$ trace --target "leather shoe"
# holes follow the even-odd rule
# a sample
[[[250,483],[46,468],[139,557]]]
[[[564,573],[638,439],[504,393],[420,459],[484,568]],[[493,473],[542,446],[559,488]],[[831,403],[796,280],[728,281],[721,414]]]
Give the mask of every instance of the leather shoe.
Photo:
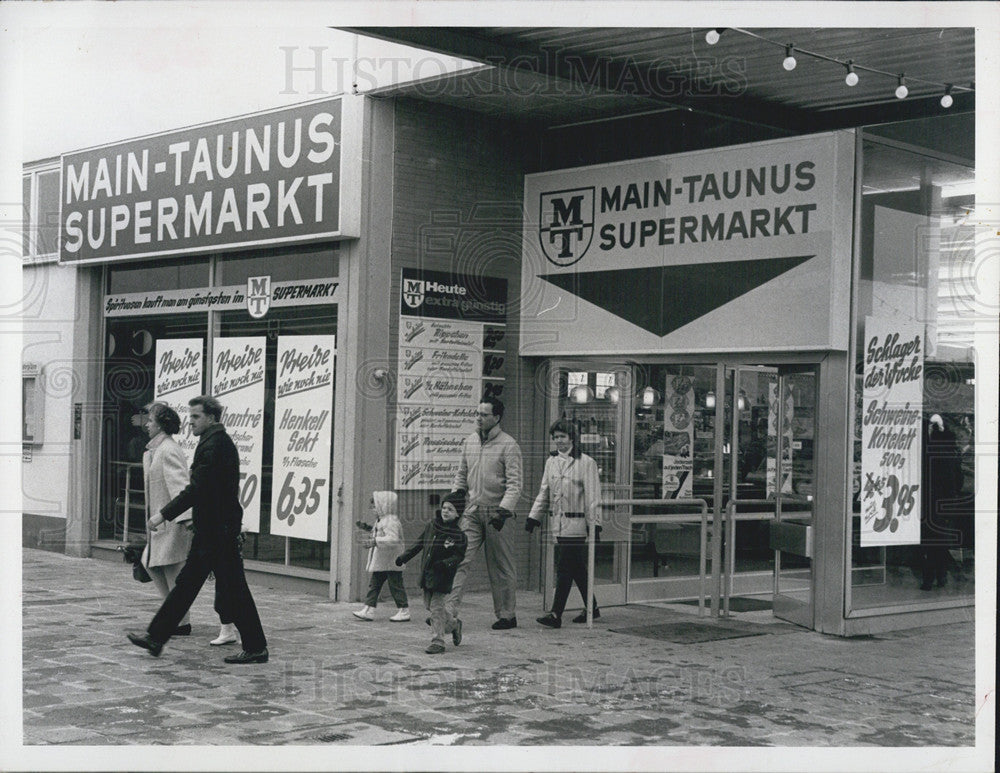
[[[550,613],[542,617],[536,618],[537,622],[544,626],[557,629],[561,627],[561,619]]]
[[[249,652],[244,650],[235,655],[225,657],[223,662],[231,664],[240,664],[263,663],[267,663],[270,656],[266,647],[258,652]]]
[[[430,654],[440,654],[444,652],[445,648],[443,644],[439,642],[433,642],[425,649],[425,653]]]
[[[136,646],[148,650],[151,655],[155,657],[159,656],[163,648],[163,644],[153,639],[148,633],[142,634],[128,633],[127,636],[130,642]]]
[[[191,635],[192,631],[192,626],[189,624],[185,624],[177,627],[174,631],[173,636],[187,636]]]
[[[493,630],[503,630],[512,629],[517,627],[517,621],[515,616],[511,618],[500,618],[491,626]]]
[[[572,622],[577,623],[586,623],[587,619],[586,610],[577,616],[573,618]],[[595,620],[600,618],[600,613],[599,609],[593,608],[593,619]]]

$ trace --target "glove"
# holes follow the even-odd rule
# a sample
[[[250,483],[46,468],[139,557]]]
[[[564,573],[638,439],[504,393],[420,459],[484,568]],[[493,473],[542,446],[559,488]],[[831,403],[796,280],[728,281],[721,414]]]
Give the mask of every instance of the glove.
[[[599,542],[602,530],[602,526],[598,524],[594,528],[595,542]]]
[[[539,525],[537,521],[531,518],[527,518],[525,522],[524,530],[530,534],[533,533],[534,529]]]
[[[499,507],[497,509],[497,513],[489,522],[498,532],[502,529],[506,519],[515,517],[515,514],[511,511],[505,508]]]
[[[395,560],[395,565],[398,566],[403,566],[405,562],[403,560],[401,556],[397,556]]]

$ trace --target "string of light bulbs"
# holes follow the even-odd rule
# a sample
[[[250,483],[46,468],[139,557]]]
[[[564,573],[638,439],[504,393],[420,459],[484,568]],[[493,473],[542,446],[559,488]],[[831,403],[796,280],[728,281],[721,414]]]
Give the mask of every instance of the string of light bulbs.
[[[899,99],[905,99],[909,93],[905,73],[894,73],[860,64],[851,59],[845,60],[797,47],[792,43],[783,43],[769,39],[752,31],[740,28],[712,28],[705,33],[705,40],[708,45],[716,45],[724,32],[733,32],[756,39],[771,45],[784,49],[785,55],[781,66],[789,72],[795,69],[797,65],[796,54],[836,64],[844,68],[846,72],[844,82],[849,87],[857,86],[860,79],[857,71],[870,73],[895,79],[897,83],[894,96]],[[911,77],[909,81],[935,86],[944,90],[939,102],[943,108],[950,108],[953,103],[952,92],[974,92],[974,84],[964,85],[946,83]]]

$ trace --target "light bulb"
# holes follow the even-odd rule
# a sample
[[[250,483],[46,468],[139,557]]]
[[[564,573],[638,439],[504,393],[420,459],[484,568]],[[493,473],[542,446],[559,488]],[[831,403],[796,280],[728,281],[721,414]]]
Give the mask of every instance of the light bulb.
[[[848,61],[847,68],[847,74],[845,78],[845,84],[851,87],[855,86],[859,82],[859,78],[855,71],[852,63]]]
[[[940,103],[942,107],[947,109],[951,107],[953,103],[953,97],[951,96],[951,92],[952,86],[947,86],[944,94],[941,98]]]
[[[706,395],[705,404],[706,408],[711,409],[715,407],[716,403],[716,397],[714,391],[709,391]]]
[[[786,46],[786,56],[781,64],[786,71],[793,71],[797,65],[797,61],[793,55],[794,50],[792,46]]]
[[[720,38],[720,31],[717,29],[711,29],[706,33],[705,38],[707,45],[714,45],[718,43]]]
[[[895,96],[899,99],[905,99],[908,94],[908,89],[905,84],[904,77],[900,75],[899,80],[899,84],[895,92]]]

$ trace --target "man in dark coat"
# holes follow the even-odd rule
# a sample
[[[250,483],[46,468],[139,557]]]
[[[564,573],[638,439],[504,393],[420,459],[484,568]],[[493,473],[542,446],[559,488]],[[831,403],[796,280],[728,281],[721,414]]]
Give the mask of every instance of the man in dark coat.
[[[922,590],[932,590],[936,581],[938,588],[946,585],[949,556],[949,547],[961,547],[961,534],[951,527],[952,519],[948,516],[956,510],[955,500],[960,495],[963,479],[961,468],[961,457],[954,433],[946,427],[940,414],[934,414],[925,424],[925,439],[923,447],[922,472],[923,487],[921,525]]]
[[[192,432],[199,440],[192,463],[189,485],[149,520],[150,527],[155,529],[166,520],[172,520],[190,508],[195,535],[185,565],[178,575],[175,584],[144,634],[127,634],[131,642],[157,657],[198,594],[210,572],[214,572],[216,584],[216,611],[233,621],[241,635],[242,652],[224,659],[228,663],[263,663],[268,661],[267,643],[256,607],[245,578],[239,542],[242,514],[238,496],[239,476],[239,456],[235,445],[220,422],[222,407],[214,397],[203,395],[188,401],[191,408],[189,419]]]

